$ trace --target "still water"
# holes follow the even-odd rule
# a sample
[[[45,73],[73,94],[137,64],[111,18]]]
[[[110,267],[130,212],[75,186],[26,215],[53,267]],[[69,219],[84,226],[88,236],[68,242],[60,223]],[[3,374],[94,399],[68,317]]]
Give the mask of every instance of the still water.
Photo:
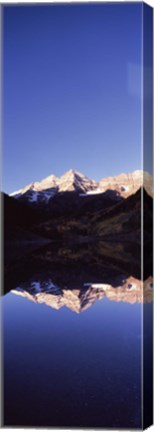
[[[4,392],[4,426],[72,427],[129,428],[141,428],[141,292],[141,288],[138,279],[111,269],[105,265],[97,278],[98,272],[88,277],[88,272],[81,278],[82,273],[70,264],[71,283],[69,285],[69,264],[67,260],[67,271],[63,269],[63,282],[58,274],[58,267],[60,272],[60,264],[56,269],[57,285],[54,277],[53,266],[48,265],[48,270],[42,272],[42,267],[32,272],[28,279],[19,283],[15,282],[2,298],[3,336]],[[147,291],[149,296],[150,284]]]

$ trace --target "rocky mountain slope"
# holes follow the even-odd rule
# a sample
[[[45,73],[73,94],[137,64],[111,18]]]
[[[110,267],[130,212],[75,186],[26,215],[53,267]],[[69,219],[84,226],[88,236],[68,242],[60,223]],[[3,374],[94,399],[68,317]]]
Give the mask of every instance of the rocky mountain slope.
[[[81,313],[93,305],[97,300],[101,300],[105,298],[109,299],[110,301],[121,302],[127,302],[132,304],[137,303],[147,303],[152,302],[152,279],[150,276],[144,283],[144,297],[143,294],[143,282],[130,276],[121,286],[115,287],[108,284],[86,283],[79,290],[73,289],[61,288],[53,284],[51,279],[42,281],[40,280],[32,281],[26,285],[21,286],[12,291],[13,293],[24,297],[39,304],[43,303],[52,308],[58,310],[65,306],[74,312]]]
[[[40,202],[44,202],[48,203],[50,199],[54,197],[57,193],[70,192],[74,191],[82,193],[86,193],[89,191],[93,191],[97,189],[97,182],[91,180],[87,177],[82,174],[71,169],[59,178],[54,175],[51,175],[39,182],[34,182],[17,191],[12,193],[11,196],[19,199],[23,198],[28,201],[32,203]]]
[[[141,171],[135,171],[129,174],[121,174],[117,176],[105,178],[97,182],[88,178],[84,175],[78,172],[71,169],[60,177],[59,178],[52,174],[39,182],[33,182],[10,195],[18,199],[23,199],[29,202],[34,204],[39,203],[48,203],[53,197],[59,193],[70,192],[77,192],[79,195],[87,197],[90,194],[100,194],[106,192],[110,193],[110,196],[116,200],[120,197],[124,197],[125,198],[133,194],[144,184],[144,187],[151,196],[152,192],[152,180],[150,175]]]
[[[118,202],[114,202],[104,193],[98,198],[91,198],[86,200],[86,204],[75,199],[77,198],[72,196],[68,201],[65,196],[63,199],[64,201],[62,206],[53,207],[52,211],[47,215],[46,219],[36,226],[34,228],[35,233],[39,235],[43,235],[48,238],[53,239],[65,239],[76,237],[81,240],[87,238],[107,238],[113,241],[116,240],[120,240],[131,241],[140,243],[141,239],[141,188],[135,194]],[[144,227],[145,235],[144,239],[148,242],[150,240],[152,227],[152,199],[144,190],[144,208],[146,217]]]
[[[99,187],[101,191],[106,191],[107,189],[112,190],[116,190],[119,194],[121,196],[125,198],[133,194],[139,189],[143,187],[150,196],[152,196],[152,177],[149,173],[141,171],[142,170],[137,170],[133,172],[128,174],[123,173],[117,176],[104,178],[99,183]]]
[[[140,243],[141,239],[141,214],[142,196],[144,199],[144,218],[145,242],[150,241],[152,222],[152,218],[151,177],[139,171],[129,174],[122,174],[118,176],[104,179],[98,183],[77,172],[70,170],[59,178],[52,175],[41,181],[33,183],[14,193],[9,197],[4,194],[4,213],[5,239],[20,240],[28,238],[32,236],[54,241],[73,238],[79,241],[91,238],[108,238],[108,240],[112,240],[132,241]],[[142,195],[141,189],[141,185],[146,177],[146,189]]]

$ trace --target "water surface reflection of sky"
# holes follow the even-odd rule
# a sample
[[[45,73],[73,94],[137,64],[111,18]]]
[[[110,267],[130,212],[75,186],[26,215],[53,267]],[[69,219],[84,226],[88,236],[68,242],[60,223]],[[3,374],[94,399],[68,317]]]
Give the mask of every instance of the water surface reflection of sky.
[[[4,426],[38,427],[93,428],[141,429],[141,345],[142,341],[141,324],[143,301],[148,319],[145,325],[150,325],[152,309],[152,279],[147,270],[144,287],[140,280],[140,260],[133,260],[131,245],[119,246],[114,254],[113,245],[97,244],[94,250],[90,245],[86,245],[86,249],[73,247],[73,254],[70,248],[62,247],[54,251],[46,247],[37,251],[32,251],[26,256],[18,254],[9,255],[4,281],[4,295],[1,299],[2,304],[4,371]],[[150,343],[150,331],[146,330],[147,345]]]
[[[98,301],[83,313],[77,314],[65,307],[57,311],[42,304],[37,304],[26,299],[10,293],[2,298],[3,316],[4,346],[5,418],[5,425],[53,426],[108,427],[140,427],[140,386],[141,366],[140,362],[141,342],[141,304],[118,303],[105,299]]]

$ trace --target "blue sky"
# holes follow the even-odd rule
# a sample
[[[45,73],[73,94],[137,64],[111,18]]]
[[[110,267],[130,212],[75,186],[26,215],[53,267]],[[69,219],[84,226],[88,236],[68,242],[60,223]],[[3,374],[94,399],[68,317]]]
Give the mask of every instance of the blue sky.
[[[3,190],[8,193],[18,189],[33,181],[41,179],[51,174],[60,175],[71,168],[79,171],[94,179],[98,180],[109,175],[115,175],[122,172],[130,172],[136,169],[140,169],[141,121],[140,75],[141,53],[141,3],[102,4],[98,4],[14,6],[9,5],[3,7]]]

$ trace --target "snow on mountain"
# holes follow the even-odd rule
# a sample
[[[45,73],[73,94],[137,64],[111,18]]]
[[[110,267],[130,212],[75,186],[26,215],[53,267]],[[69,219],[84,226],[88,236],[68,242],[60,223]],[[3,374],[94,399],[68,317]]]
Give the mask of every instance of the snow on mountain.
[[[138,170],[128,174],[123,173],[117,176],[110,177],[104,178],[98,182],[90,179],[84,175],[78,172],[71,169],[64,174],[60,177],[56,177],[55,175],[51,175],[47,177],[39,182],[34,182],[29,184],[23,188],[10,194],[10,195],[17,199],[23,197],[30,202],[36,203],[39,202],[43,202],[48,203],[48,201],[58,193],[71,192],[75,191],[78,192],[79,196],[86,196],[100,194],[107,191],[110,193],[113,191],[117,191],[117,196],[126,198],[137,191],[143,184],[149,195],[152,195],[152,177],[148,173],[144,173]]]
[[[88,191],[85,193],[81,193],[78,195],[82,196],[97,195],[102,193],[102,190],[99,188],[96,189]]]
[[[135,171],[127,174],[123,173],[117,176],[110,177],[104,178],[99,182],[99,187],[102,192],[104,192],[108,190],[112,190],[110,191],[116,190],[119,194],[121,196],[125,198],[135,193],[140,187],[144,186],[148,194],[152,196],[152,176],[148,173],[141,170],[137,170]]]
[[[69,191],[73,191],[73,190],[86,192],[87,191],[93,190],[97,188],[97,182],[94,181],[89,179],[89,178],[78,172],[71,169],[67,172],[58,180],[58,184],[59,190],[60,192]]]
[[[144,298],[143,295],[143,282],[131,276],[125,280],[124,284],[115,287],[105,283],[86,283],[79,289],[70,289],[57,286],[53,283],[51,279],[43,281],[39,280],[24,284],[11,291],[14,295],[22,296],[38,304],[45,304],[54,309],[58,310],[65,306],[66,307],[76,313],[80,313],[93,305],[97,301],[106,298],[111,301],[120,302],[127,302],[131,304],[140,303],[148,303],[152,302],[152,279],[150,276],[144,283]]]
[[[73,170],[70,170],[59,178],[53,175],[49,176],[41,181],[39,182],[34,182],[28,185],[21,189],[10,194],[12,196],[15,198],[19,198],[24,195],[30,202],[36,202],[39,200],[43,200],[47,202],[51,198],[58,192],[69,192],[73,191],[84,192],[92,191],[97,188],[97,182],[91,180],[87,177],[80,173]]]

